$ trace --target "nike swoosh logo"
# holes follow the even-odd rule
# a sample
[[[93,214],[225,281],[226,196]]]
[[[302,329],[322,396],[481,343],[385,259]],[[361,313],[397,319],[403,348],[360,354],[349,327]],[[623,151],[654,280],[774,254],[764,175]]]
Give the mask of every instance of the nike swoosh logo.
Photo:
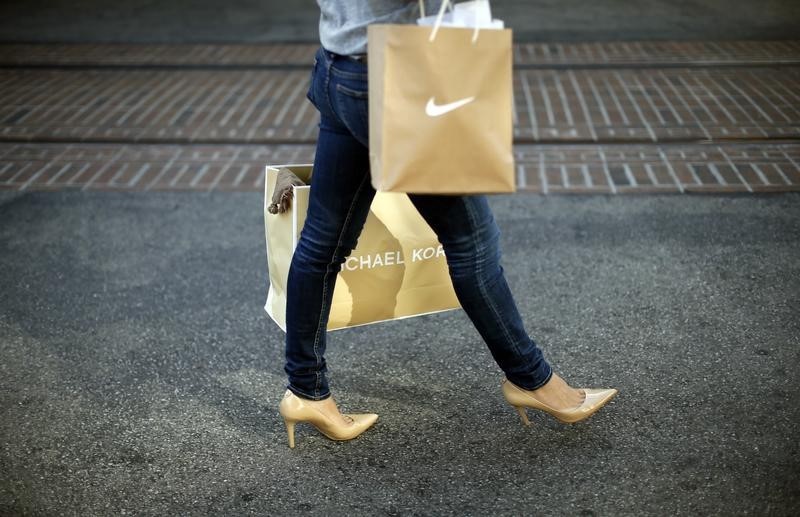
[[[476,98],[473,96],[443,105],[437,105],[433,97],[430,98],[426,106],[425,111],[428,116],[433,117],[440,116],[459,108],[473,101]]]

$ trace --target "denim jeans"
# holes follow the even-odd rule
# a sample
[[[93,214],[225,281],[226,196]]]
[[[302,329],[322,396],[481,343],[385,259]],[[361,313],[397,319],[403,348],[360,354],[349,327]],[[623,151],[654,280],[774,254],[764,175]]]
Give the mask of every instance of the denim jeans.
[[[320,400],[330,396],[325,358],[327,323],[334,286],[340,268],[356,244],[375,194],[371,185],[368,149],[367,64],[320,49],[316,55],[308,97],[321,114],[321,118],[306,221],[293,257],[288,277],[286,321],[286,370],[290,391],[303,398]],[[500,265],[499,232],[485,196],[409,195],[410,200],[437,235],[444,249],[455,292],[463,308],[488,346],[493,357],[510,381],[525,389],[537,389],[550,379],[552,371],[536,344],[527,334]]]

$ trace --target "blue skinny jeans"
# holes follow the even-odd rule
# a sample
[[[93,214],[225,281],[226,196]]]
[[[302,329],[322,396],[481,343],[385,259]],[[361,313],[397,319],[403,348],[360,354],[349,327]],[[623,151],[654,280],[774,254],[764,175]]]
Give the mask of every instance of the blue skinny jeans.
[[[371,185],[368,149],[368,93],[366,64],[320,49],[316,55],[308,97],[321,114],[307,218],[292,260],[288,277],[286,324],[286,371],[289,381],[288,389],[302,398],[321,401],[330,395],[325,358],[327,322],[336,278],[341,266],[355,246],[375,194]],[[527,334],[500,265],[499,231],[485,196],[409,195],[410,200],[438,237],[443,246],[456,295],[463,308],[488,346],[493,357],[508,379],[516,385],[531,390],[541,387],[551,378],[552,371],[536,344]]]

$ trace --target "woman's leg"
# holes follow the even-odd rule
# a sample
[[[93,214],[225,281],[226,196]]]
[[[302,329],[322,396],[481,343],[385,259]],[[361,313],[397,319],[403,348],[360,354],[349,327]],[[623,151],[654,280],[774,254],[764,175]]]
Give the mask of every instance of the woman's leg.
[[[585,397],[583,390],[574,389],[553,372],[537,345],[527,334],[500,264],[499,232],[485,196],[458,196],[410,195],[410,199],[437,235],[444,248],[455,291],[463,308],[488,346],[495,360],[510,381],[521,388],[537,391],[537,399],[553,408],[566,409],[580,405]]]
[[[356,139],[331,107],[331,91],[335,92],[336,72],[331,70],[332,63],[324,53],[318,53],[309,96],[322,114],[312,177],[307,218],[292,260],[288,277],[287,298],[286,372],[289,379],[289,390],[301,397],[314,400],[326,399],[330,393],[326,377],[325,349],[327,324],[334,287],[341,265],[354,247],[366,219],[375,192],[370,184],[368,148]]]
[[[538,347],[525,331],[522,320],[504,276],[500,263],[499,232],[485,196],[460,196],[410,195],[412,202],[437,235],[444,248],[455,291],[463,308],[488,346],[492,355],[509,380],[518,386],[530,390],[538,389],[547,383],[552,375],[552,370]]]

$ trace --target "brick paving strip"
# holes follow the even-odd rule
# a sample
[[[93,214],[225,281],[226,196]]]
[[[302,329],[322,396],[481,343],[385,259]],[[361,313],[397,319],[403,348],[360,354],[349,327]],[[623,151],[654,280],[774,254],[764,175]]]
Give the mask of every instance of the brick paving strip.
[[[546,193],[651,193],[800,191],[800,143],[795,144],[645,145],[519,145],[515,149],[519,190]],[[263,191],[265,164],[312,163],[314,145],[218,145],[0,144],[0,189],[9,190],[172,190],[211,191],[218,190]]]
[[[263,164],[311,162],[318,116],[304,97],[314,45],[256,45],[0,44],[0,189],[256,190],[263,186]],[[515,137],[519,188],[546,193],[711,192],[759,192],[797,190],[800,181],[800,42],[539,44],[515,45]]]
[[[219,71],[197,70],[118,70],[0,69],[0,139],[7,141],[60,141],[210,143],[312,143],[316,137],[317,114],[305,97],[309,76],[308,70],[237,70]],[[615,140],[649,142],[800,137],[800,66],[777,68],[687,68],[666,69],[516,70],[515,75],[515,137],[517,142],[602,142]]]

